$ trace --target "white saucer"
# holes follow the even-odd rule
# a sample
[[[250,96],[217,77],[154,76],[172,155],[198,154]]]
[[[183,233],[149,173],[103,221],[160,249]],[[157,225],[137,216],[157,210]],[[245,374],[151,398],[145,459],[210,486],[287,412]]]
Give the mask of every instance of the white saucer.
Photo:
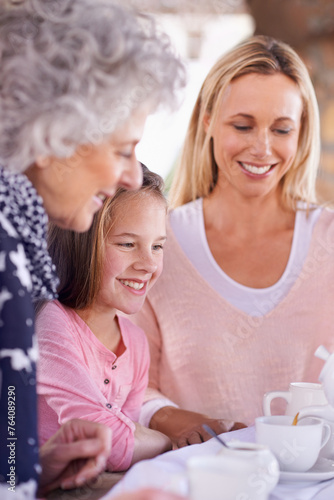
[[[293,472],[281,471],[279,482],[313,482],[322,481],[334,478],[334,461],[327,459],[323,458],[319,458],[314,466],[309,470],[305,472]]]

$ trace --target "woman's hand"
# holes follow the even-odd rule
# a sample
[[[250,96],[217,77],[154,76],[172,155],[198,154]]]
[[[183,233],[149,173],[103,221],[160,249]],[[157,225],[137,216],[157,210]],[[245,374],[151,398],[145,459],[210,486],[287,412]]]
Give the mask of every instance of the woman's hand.
[[[59,487],[66,489],[79,486],[94,478],[105,469],[107,459],[111,451],[112,434],[111,429],[103,425],[93,422],[78,419],[74,419],[65,423],[40,449],[40,461],[42,468],[38,495],[42,496],[50,491]]]
[[[172,449],[172,443],[168,436],[156,430],[149,429],[137,423],[136,422],[135,439],[135,444],[133,456],[132,460],[131,465],[141,460],[154,457],[160,454]]]
[[[179,448],[187,445],[196,444],[209,440],[212,436],[205,431],[202,426],[205,424],[212,428],[218,434],[228,431],[236,430],[247,426],[238,422],[232,422],[220,419],[214,419],[202,414],[168,406],[160,409],[154,414],[150,422],[150,428],[158,430],[169,436],[174,445]]]

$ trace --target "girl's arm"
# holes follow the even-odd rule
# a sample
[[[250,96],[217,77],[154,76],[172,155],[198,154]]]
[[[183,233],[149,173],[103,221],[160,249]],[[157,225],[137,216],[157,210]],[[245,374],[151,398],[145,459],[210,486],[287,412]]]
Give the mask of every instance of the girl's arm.
[[[151,458],[156,456],[172,449],[172,443],[169,437],[163,433],[155,430],[149,429],[141,425],[136,423],[134,452],[132,458],[131,465],[141,460]]]
[[[72,325],[61,308],[54,303],[46,305],[36,321],[40,351],[40,355],[38,375],[38,394],[48,413],[40,412],[40,434],[45,438],[49,438],[55,431],[54,426],[59,426],[71,419],[78,418],[104,424],[112,430],[112,448],[107,463],[107,469],[117,471],[126,470],[130,466],[133,456],[135,445],[135,424],[121,410],[113,401],[108,401],[91,376],[88,369],[84,351],[78,344],[78,340],[73,334]]]
[[[132,387],[122,408],[122,412],[133,421],[138,422],[140,412],[148,382],[148,375],[150,360],[148,343],[144,332],[136,325],[124,318],[120,317],[119,320],[122,332],[126,337],[130,357],[129,362],[133,369],[133,382]],[[135,435],[134,453],[132,458],[131,465],[143,459],[150,458],[169,450],[173,447],[169,438],[163,433],[148,428],[136,423]]]

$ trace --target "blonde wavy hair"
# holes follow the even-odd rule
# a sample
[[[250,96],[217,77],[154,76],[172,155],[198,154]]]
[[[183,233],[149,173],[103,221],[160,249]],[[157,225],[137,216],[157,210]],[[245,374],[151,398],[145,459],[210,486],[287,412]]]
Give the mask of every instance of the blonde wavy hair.
[[[320,156],[320,138],[319,111],[314,89],[307,68],[301,59],[291,47],[284,43],[269,37],[259,36],[253,36],[237,46],[218,60],[209,73],[202,86],[191,117],[181,157],[174,176],[169,195],[170,206],[174,208],[194,200],[200,197],[206,197],[216,185],[218,173],[212,150],[212,131],[217,119],[220,103],[225,90],[232,81],[244,75],[252,73],[267,75],[281,73],[292,79],[298,86],[302,97],[303,108],[297,154],[290,169],[281,180],[282,188],[282,202],[284,207],[295,209],[297,200],[304,200],[308,204],[316,202],[315,184]],[[210,123],[207,133],[204,128],[204,118],[207,113],[210,117]]]

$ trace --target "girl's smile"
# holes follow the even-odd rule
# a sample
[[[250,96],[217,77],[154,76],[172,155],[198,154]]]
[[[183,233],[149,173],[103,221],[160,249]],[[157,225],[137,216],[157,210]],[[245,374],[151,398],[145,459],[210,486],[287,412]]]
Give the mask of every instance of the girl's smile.
[[[120,283],[124,286],[129,289],[129,291],[138,295],[141,295],[146,294],[147,282],[141,282],[137,280],[125,279],[121,279],[119,278]]]

